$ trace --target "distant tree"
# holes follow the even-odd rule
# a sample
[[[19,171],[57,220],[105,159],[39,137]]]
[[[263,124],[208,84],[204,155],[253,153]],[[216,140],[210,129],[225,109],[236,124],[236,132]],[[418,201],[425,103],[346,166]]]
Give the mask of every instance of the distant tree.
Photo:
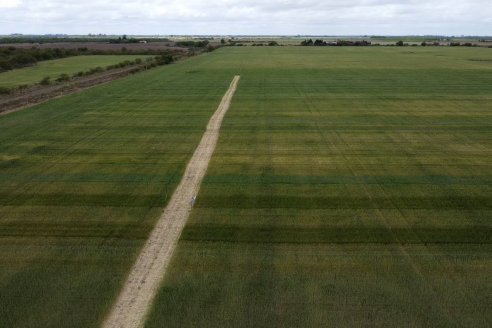
[[[205,40],[201,41],[180,41],[176,42],[176,45],[182,47],[188,47],[205,48],[209,43],[209,41],[208,40]]]
[[[222,45],[226,43],[225,39],[222,38],[220,41],[220,42]]]
[[[326,45],[326,42],[322,41],[324,40],[318,39],[314,41],[314,46],[322,46]]]
[[[421,46],[425,46],[423,47],[427,46],[427,44],[425,41],[421,43]]]
[[[313,40],[311,39],[307,40],[303,40],[301,43],[301,46],[312,46],[313,44]]]
[[[173,56],[169,54],[164,54],[160,56],[155,57],[157,65],[166,65],[172,63],[174,60]]]
[[[29,54],[22,54],[16,57],[16,63],[22,66],[33,64],[35,64],[37,61],[35,57]]]
[[[400,41],[396,42],[396,46],[404,46],[404,42],[402,40],[398,40]]]
[[[275,41],[270,41],[269,43],[268,41],[268,46],[278,46],[279,44]]]

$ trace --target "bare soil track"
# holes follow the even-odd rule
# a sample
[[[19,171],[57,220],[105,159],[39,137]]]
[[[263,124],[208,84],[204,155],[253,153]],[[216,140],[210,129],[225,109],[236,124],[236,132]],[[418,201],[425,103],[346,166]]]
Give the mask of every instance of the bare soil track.
[[[235,76],[228,90],[224,96],[218,108],[209,121],[207,128],[186,169],[184,175],[136,261],[119,296],[110,313],[103,324],[104,328],[140,327],[144,326],[144,319],[159,287],[192,207],[195,197],[198,193],[201,182],[206,172],[211,157],[214,151],[219,135],[219,131],[223,118],[229,107],[240,77]]]

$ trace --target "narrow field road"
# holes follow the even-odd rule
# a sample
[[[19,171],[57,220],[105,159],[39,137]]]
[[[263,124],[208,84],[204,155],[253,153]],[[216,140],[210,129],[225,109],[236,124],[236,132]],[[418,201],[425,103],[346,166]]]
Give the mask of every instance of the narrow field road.
[[[240,77],[235,76],[228,90],[225,94],[218,108],[209,121],[207,128],[187,167],[182,179],[137,259],[119,296],[111,311],[103,324],[103,328],[143,327],[147,313],[157,292],[192,207],[193,200],[198,193],[201,182],[205,174],[219,136],[219,131],[223,118],[229,107]]]

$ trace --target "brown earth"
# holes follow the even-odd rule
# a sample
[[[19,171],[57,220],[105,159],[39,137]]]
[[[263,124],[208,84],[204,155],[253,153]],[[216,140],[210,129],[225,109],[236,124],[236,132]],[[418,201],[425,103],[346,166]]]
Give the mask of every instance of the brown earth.
[[[49,49],[59,48],[62,49],[71,49],[86,48],[89,50],[95,50],[113,52],[118,52],[125,48],[130,52],[160,51],[165,50],[172,50],[176,51],[187,52],[188,48],[176,47],[174,42],[160,42],[138,43],[128,43],[114,44],[103,42],[57,42],[55,43],[22,43],[0,44],[0,47],[32,48]]]
[[[228,90],[224,96],[218,108],[211,118],[205,132],[188,165],[181,181],[168,204],[137,259],[117,300],[103,325],[104,328],[142,327],[147,313],[157,292],[170,261],[182,231],[185,225],[201,183],[216,145],[222,120],[229,107],[240,77],[235,76]]]

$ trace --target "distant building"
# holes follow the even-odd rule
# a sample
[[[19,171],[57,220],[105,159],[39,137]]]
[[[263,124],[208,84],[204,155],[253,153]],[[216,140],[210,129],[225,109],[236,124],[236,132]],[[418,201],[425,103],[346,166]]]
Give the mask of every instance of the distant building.
[[[140,40],[139,43],[147,44],[146,43],[148,42],[145,40]]]

